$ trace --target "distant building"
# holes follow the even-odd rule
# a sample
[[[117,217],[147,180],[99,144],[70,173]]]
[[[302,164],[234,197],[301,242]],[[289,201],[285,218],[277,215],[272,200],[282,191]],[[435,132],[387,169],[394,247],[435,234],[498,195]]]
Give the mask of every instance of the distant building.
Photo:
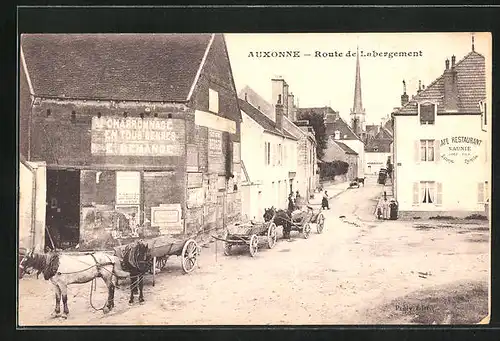
[[[485,57],[473,49],[461,60],[455,63],[455,55],[445,62],[444,73],[424,89],[420,88],[417,94],[409,100],[405,92],[402,97],[402,107],[394,113],[394,164],[395,172],[394,193],[402,213],[442,215],[460,215],[478,212],[484,214],[485,203],[489,200],[490,143],[488,135],[490,99],[486,96]]]
[[[364,154],[364,143],[355,133],[351,127],[342,119],[338,113],[332,110],[327,112],[325,119],[326,133],[328,140],[323,161],[329,160],[336,155],[339,150],[339,146],[336,142],[340,142],[350,148],[357,156],[356,162],[351,162],[352,166],[356,165],[357,166],[348,172],[350,179],[357,177],[364,177],[363,161],[360,156],[360,153]],[[354,155],[353,153],[348,155]]]
[[[328,144],[325,154],[322,160],[324,162],[342,161],[347,162],[349,166],[347,174],[345,176],[345,180],[350,181],[357,177],[358,159],[359,159],[358,154],[344,143],[329,136],[327,144]]]
[[[365,137],[365,174],[378,174],[381,168],[386,168],[388,160],[392,160],[392,153],[391,149],[393,141],[392,133],[383,124],[379,125],[367,125],[367,131]]]

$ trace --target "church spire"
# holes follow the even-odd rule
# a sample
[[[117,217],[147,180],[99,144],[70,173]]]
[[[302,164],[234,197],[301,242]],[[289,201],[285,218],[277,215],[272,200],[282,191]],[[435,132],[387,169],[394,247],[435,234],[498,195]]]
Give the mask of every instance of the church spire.
[[[354,98],[353,113],[356,114],[361,114],[363,111],[362,102],[361,81],[360,71],[359,52],[359,47],[357,47],[357,51],[356,68],[355,87]]]

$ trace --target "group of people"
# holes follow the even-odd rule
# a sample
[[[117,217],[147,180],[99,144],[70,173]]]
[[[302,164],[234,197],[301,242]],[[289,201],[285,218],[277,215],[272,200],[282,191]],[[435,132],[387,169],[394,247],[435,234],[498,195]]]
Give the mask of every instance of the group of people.
[[[303,203],[301,201],[302,197],[300,196],[299,191],[296,191],[295,194],[291,192],[288,197],[288,212],[292,212],[300,208]],[[330,197],[328,195],[327,191],[325,190],[323,195],[322,202],[322,209],[330,209],[329,205],[329,201]]]
[[[291,191],[288,197],[288,210],[289,212],[293,212],[295,210],[300,209],[301,203],[300,204],[301,197],[298,190],[295,193],[295,194],[292,192]]]

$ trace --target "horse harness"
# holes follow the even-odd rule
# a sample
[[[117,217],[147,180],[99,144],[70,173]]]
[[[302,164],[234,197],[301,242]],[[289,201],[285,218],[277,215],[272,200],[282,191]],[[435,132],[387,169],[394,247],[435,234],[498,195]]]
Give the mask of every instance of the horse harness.
[[[94,257],[94,253],[88,253],[85,255],[90,255],[94,260],[96,263],[96,265],[95,265],[98,270],[103,267],[109,265],[114,265],[114,264],[111,260],[107,254],[106,256],[108,257],[109,261],[110,262],[103,263],[99,263],[95,256]]]

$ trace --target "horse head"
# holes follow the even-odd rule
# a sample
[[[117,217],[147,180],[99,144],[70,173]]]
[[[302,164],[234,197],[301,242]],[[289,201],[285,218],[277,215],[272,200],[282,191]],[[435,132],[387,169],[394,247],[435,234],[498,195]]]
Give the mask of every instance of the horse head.
[[[267,222],[273,219],[274,215],[275,215],[276,211],[273,205],[272,207],[264,210],[265,212],[263,216],[265,222]]]
[[[135,264],[134,264],[139,272],[144,273],[148,270],[149,260],[148,262],[149,252],[149,248],[147,243],[142,240],[138,240],[134,248],[134,260]]]
[[[20,280],[26,273],[30,274],[30,268],[32,268],[34,264],[34,249],[28,249],[21,260],[19,264],[19,270],[18,274]]]

